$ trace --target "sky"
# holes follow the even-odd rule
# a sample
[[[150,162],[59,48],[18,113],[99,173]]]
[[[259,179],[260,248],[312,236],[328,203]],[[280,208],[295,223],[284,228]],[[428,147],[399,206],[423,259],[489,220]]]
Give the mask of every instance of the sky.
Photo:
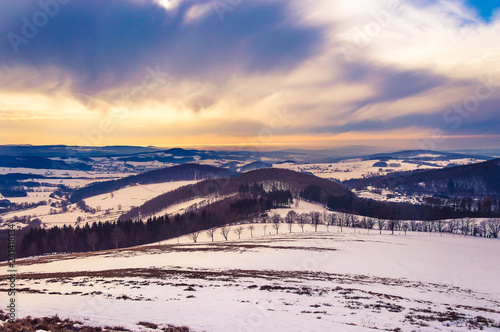
[[[498,1],[450,0],[355,0],[39,0],[3,1],[0,5],[0,144],[59,144],[92,146],[121,145],[198,147],[205,146],[321,149],[353,145],[383,146],[389,148],[446,150],[478,148],[496,148],[500,146],[500,14]]]

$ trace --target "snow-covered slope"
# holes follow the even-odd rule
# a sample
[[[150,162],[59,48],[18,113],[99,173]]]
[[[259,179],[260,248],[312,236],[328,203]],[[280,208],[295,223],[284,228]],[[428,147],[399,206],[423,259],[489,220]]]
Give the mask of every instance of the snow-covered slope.
[[[284,168],[296,171],[311,173],[319,177],[342,181],[372,176],[376,176],[385,175],[389,173],[427,169],[440,169],[452,164],[457,165],[465,165],[483,161],[472,158],[457,159],[438,161],[432,161],[432,163],[420,163],[411,161],[404,159],[392,159],[386,162],[387,166],[376,166],[379,160],[353,159],[347,159],[339,162],[331,163],[313,163],[301,164],[289,163],[275,164],[274,167],[280,168]]]
[[[97,221],[116,221],[121,214],[134,206],[140,205],[148,200],[166,192],[171,191],[186,185],[195,183],[198,181],[174,181],[154,184],[130,186],[110,193],[95,196],[85,199],[85,203],[94,210],[92,213],[83,211],[74,204],[69,205],[66,212],[63,212],[61,208],[53,208],[49,205],[45,205],[30,209],[12,212],[1,215],[5,222],[15,217],[20,217],[29,216],[32,218],[39,218],[46,227],[81,224],[90,223]],[[36,196],[36,193],[30,193],[30,196]]]
[[[18,288],[24,290],[18,294],[19,316],[42,316],[55,314],[79,320],[90,325],[122,325],[135,331],[146,329],[135,324],[141,321],[163,324],[187,325],[196,331],[370,331],[374,329],[397,331],[466,331],[472,329],[496,330],[491,325],[500,323],[500,292],[498,285],[500,274],[500,240],[454,236],[430,236],[426,234],[390,235],[344,228],[343,234],[335,227],[330,227],[330,233],[322,225],[316,234],[308,224],[303,234],[295,224],[291,234],[283,223],[277,235],[271,224],[253,224],[252,237],[249,225],[233,226],[227,243],[217,231],[213,243],[206,233],[201,234],[196,245],[188,236],[158,244],[127,249],[85,254],[74,254],[23,259],[18,262]],[[3,273],[0,288],[7,288],[7,282]],[[234,231],[243,226],[241,241]]]

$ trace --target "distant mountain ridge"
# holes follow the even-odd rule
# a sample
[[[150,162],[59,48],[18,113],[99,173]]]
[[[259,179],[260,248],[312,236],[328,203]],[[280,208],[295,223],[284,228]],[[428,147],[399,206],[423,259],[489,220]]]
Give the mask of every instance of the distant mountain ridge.
[[[130,146],[110,146],[100,147],[90,146],[82,147],[78,146],[56,145],[47,145],[43,146],[29,145],[0,145],[0,155],[17,156],[31,156],[52,158],[56,157],[63,158],[106,157],[126,155],[137,153],[141,153],[154,152],[160,150],[157,148]]]
[[[21,168],[44,169],[71,170],[88,171],[92,170],[92,166],[84,163],[68,163],[64,161],[60,160],[54,160],[43,157],[35,156],[14,156],[0,155],[0,167],[13,168]]]
[[[377,152],[385,149],[356,146],[318,150],[305,150],[291,149],[271,151],[255,150],[204,150],[194,149],[149,147],[131,146],[106,146],[102,147],[84,146],[49,145],[45,146],[27,145],[0,145],[0,155],[19,157],[27,156],[64,159],[71,158],[81,159],[103,157],[115,157],[119,160],[128,161],[135,161],[158,160],[162,158],[177,163],[208,159],[247,162],[261,161],[271,163],[278,163],[288,160],[296,162],[333,162],[353,158],[374,159],[386,157],[397,158],[415,158],[419,155],[427,154],[434,160],[441,158],[455,159],[466,158],[474,158],[482,160],[493,159],[478,150],[477,154],[472,150],[468,150],[463,153],[434,151],[430,150],[407,150],[391,152]]]

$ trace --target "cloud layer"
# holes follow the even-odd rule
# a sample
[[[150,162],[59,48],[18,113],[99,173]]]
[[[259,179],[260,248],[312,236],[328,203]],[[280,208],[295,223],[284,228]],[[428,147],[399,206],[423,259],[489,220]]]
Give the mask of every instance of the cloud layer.
[[[439,130],[441,148],[460,147],[460,137],[471,138],[479,146],[484,135],[496,135],[500,126],[498,107],[500,99],[500,47],[494,41],[500,33],[500,18],[494,8],[458,1],[338,1],[258,0],[254,1],[136,0],[43,0],[1,3],[0,15],[0,143],[33,143],[34,137],[43,137],[43,143],[136,144],[166,145],[181,144],[235,144],[244,143],[292,145],[303,141],[311,147],[339,144],[345,139],[366,143],[375,139],[413,140],[430,139],[437,142],[435,131]],[[102,130],[102,121],[112,123],[112,130]],[[89,132],[102,139],[89,141]]]

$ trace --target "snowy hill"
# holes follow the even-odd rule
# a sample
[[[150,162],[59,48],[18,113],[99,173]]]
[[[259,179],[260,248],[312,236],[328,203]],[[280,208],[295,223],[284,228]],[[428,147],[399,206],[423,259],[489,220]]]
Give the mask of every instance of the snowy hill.
[[[335,227],[320,227],[317,233],[309,225],[303,233],[295,226],[290,234],[283,224],[277,235],[269,224],[254,224],[252,232],[245,224],[240,241],[235,231],[237,226],[233,226],[227,242],[217,230],[213,243],[207,234],[202,234],[195,245],[188,237],[148,246],[81,254],[70,254],[19,259],[18,289],[19,317],[58,315],[63,318],[75,319],[92,326],[122,326],[134,331],[152,331],[137,323],[149,322],[161,328],[167,324],[185,325],[196,331],[359,331],[383,330],[400,331],[439,331],[497,330],[500,326],[500,293],[497,286],[500,275],[499,240],[446,235],[442,236],[414,233],[390,235],[344,228],[343,234]],[[7,274],[1,274],[0,288],[8,287]]]

